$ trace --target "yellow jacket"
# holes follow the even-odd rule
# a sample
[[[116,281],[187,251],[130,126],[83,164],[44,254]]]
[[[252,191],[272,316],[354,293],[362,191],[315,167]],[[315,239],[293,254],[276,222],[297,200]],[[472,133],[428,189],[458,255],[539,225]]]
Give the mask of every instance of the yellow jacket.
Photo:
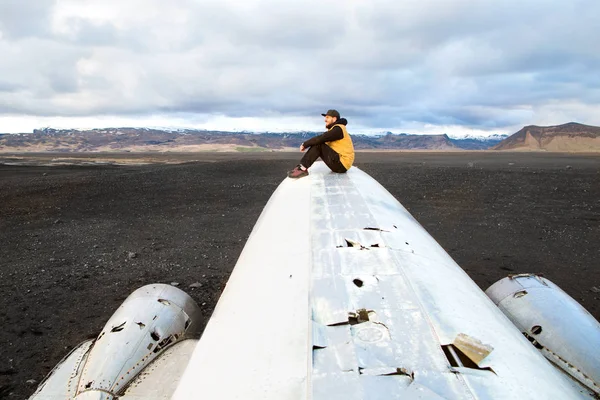
[[[348,171],[350,169],[354,161],[355,157],[353,143],[351,138],[347,131],[345,125],[341,124],[334,124],[330,129],[330,130],[337,126],[341,128],[343,132],[343,138],[339,140],[331,141],[325,143],[328,145],[335,151],[340,155],[340,161]]]

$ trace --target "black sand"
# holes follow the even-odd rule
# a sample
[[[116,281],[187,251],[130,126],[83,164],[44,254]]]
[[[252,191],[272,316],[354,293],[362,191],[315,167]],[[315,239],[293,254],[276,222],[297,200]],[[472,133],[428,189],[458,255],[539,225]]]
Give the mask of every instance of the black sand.
[[[68,350],[86,338],[94,337],[129,293],[146,283],[176,282],[200,304],[208,320],[238,256],[264,205],[291,166],[299,159],[299,154],[281,153],[255,154],[151,155],[159,161],[201,161],[177,165],[115,166],[0,166],[0,321],[0,398],[25,399]],[[599,319],[600,313],[600,267],[600,156],[533,153],[359,153],[356,163],[390,191],[470,275],[482,289],[510,273],[540,272],[563,288]],[[58,155],[34,158],[33,164],[45,163]],[[204,285],[199,289],[187,288],[196,281]],[[135,158],[129,154],[118,157]]]

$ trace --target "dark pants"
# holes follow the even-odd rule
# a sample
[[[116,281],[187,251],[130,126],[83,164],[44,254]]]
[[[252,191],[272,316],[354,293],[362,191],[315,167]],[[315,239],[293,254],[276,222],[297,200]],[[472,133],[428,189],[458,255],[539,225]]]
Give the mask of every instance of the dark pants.
[[[339,154],[326,144],[324,143],[318,145],[312,146],[307,150],[305,154],[301,160],[301,165],[308,168],[320,157],[330,169],[334,172],[339,173],[343,173],[347,171],[343,164],[341,163]]]

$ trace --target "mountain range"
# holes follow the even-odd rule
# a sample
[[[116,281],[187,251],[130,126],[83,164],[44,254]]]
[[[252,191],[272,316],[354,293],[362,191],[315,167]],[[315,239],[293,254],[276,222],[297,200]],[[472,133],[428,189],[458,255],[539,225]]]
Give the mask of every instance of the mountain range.
[[[554,151],[571,152],[600,151],[600,127],[591,126],[572,122],[557,126],[542,127],[533,125],[525,127],[509,137],[492,147],[493,150],[530,151]]]
[[[97,152],[142,151],[283,151],[291,149],[295,150],[307,139],[321,133],[318,132],[274,133],[263,133],[192,130],[171,130],[144,128],[113,128],[84,130],[43,128],[35,130],[31,133],[21,134],[0,135],[0,152]],[[381,135],[370,135],[354,134],[352,137],[356,150],[438,150],[442,151],[463,150],[477,150],[486,149],[500,142],[505,136],[497,136],[490,138],[476,138],[454,139],[445,134],[435,135],[394,134],[389,132]]]
[[[296,150],[305,140],[321,133],[316,132],[274,133],[266,132],[262,133],[195,130],[177,130],[146,128],[114,128],[82,130],[44,128],[35,130],[31,133],[13,134],[0,134],[0,152],[154,152],[233,151],[277,151]],[[357,150],[414,150],[447,151],[482,150],[591,152],[600,152],[600,128],[572,122],[566,124],[547,127],[527,126],[512,135],[495,135],[488,137],[476,137],[452,138],[445,134],[435,135],[394,134],[389,132],[378,135],[353,134],[352,139]]]

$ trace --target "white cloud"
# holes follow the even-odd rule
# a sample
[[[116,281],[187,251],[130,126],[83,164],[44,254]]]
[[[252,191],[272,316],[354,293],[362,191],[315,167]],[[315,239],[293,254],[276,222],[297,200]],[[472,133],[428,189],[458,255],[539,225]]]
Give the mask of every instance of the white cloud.
[[[333,107],[341,110],[353,124],[369,129],[422,130],[431,125],[439,134],[448,129],[469,131],[508,132],[523,125],[575,121],[599,125],[600,83],[600,55],[596,50],[600,29],[594,17],[600,14],[600,3],[592,0],[505,2],[466,0],[432,1],[357,0],[297,1],[233,1],[87,0],[39,1],[32,14],[30,1],[7,0],[9,7],[0,4],[0,131],[7,131],[9,114],[11,127],[21,117],[23,131],[35,117],[51,122],[54,117],[74,126],[83,119],[101,124],[107,114],[129,121],[145,122],[144,115],[160,115],[176,124],[184,116],[192,123],[197,120],[209,120],[226,125],[246,124],[266,129],[277,124],[271,115],[278,115],[289,124],[308,124],[294,129],[309,129],[314,114]]]

